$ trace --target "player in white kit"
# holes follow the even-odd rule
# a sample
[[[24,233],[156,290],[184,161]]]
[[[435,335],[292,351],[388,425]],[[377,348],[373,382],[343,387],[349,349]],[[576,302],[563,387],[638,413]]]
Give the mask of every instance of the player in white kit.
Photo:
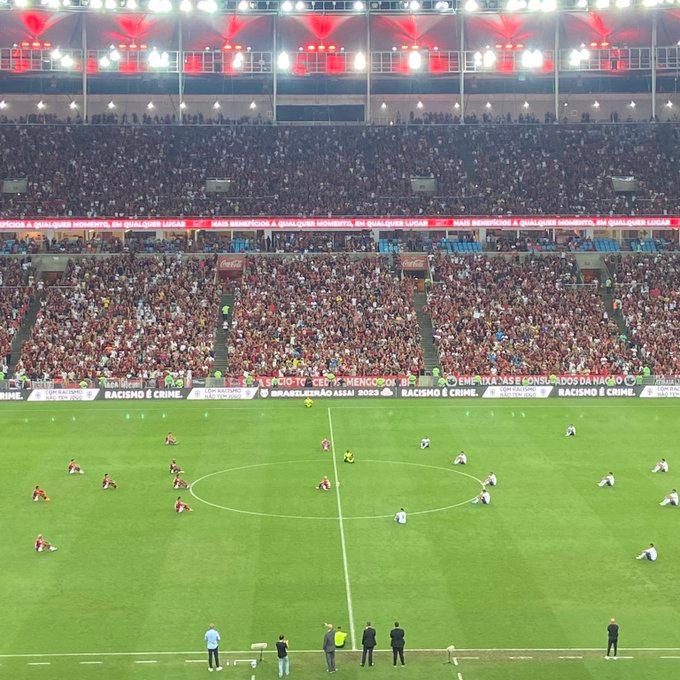
[[[649,561],[656,561],[658,557],[657,551],[653,543],[650,543],[650,546],[646,549],[642,550],[636,557],[636,559],[640,560],[645,558]]]
[[[672,489],[670,493],[666,495],[660,504],[662,506],[669,505],[674,506],[678,506],[678,493],[676,489]]]
[[[666,473],[670,470],[667,462],[665,458],[663,458],[657,462],[655,466],[652,470],[653,473],[661,472]]]
[[[615,485],[615,479],[613,474],[614,473],[610,472],[598,482],[598,486],[601,487],[607,486],[612,487]]]
[[[401,525],[405,525],[407,521],[407,516],[406,511],[402,507],[399,512],[397,512],[394,518],[394,519],[396,523]]]

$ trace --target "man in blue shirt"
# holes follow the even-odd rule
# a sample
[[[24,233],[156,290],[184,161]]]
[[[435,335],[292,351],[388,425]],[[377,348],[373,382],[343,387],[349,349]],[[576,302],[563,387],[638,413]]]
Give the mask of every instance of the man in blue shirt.
[[[223,670],[219,662],[219,651],[218,649],[220,640],[220,636],[218,632],[215,628],[214,624],[210,624],[209,628],[205,634],[205,640],[207,645],[208,655],[209,671],[213,672],[213,659],[215,664],[215,670],[219,671]]]

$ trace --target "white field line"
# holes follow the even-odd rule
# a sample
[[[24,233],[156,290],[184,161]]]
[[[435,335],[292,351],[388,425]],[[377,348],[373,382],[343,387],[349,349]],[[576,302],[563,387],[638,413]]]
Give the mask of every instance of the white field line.
[[[51,662],[30,662],[26,665],[33,666],[42,666],[51,665]]]
[[[188,659],[184,661],[187,663],[203,663],[203,664],[207,663],[204,659],[196,660],[197,659],[191,660]]]
[[[570,660],[575,659],[583,659],[583,656],[581,655],[566,655],[562,656],[559,656],[560,659]]]
[[[335,492],[336,496],[343,562],[345,585],[349,622],[352,651],[357,651],[351,588],[349,574],[343,515],[342,510],[340,489],[333,428],[331,412],[330,407],[327,410],[328,415],[329,429],[332,451],[334,473],[336,484]]]
[[[135,660],[134,663],[137,664],[154,664],[159,662],[156,660]]]
[[[166,656],[182,656],[205,655],[205,650],[193,651],[138,651],[116,652],[81,652],[0,654],[1,659],[23,658],[93,657]],[[462,654],[478,652],[485,653],[530,652],[542,653],[559,652],[604,652],[602,647],[589,648],[457,648],[458,659],[475,659],[480,657],[466,656],[459,656]],[[625,651],[656,652],[680,652],[680,647],[626,647]],[[437,648],[407,648],[409,653],[446,653],[445,647]],[[247,655],[253,650],[226,650],[220,649],[220,655]],[[322,654],[321,649],[306,649],[302,650],[295,650],[296,654],[305,653]],[[376,648],[375,652],[384,653],[391,652],[391,648]],[[265,650],[264,654],[275,654],[276,650]],[[664,656],[659,658],[680,658],[679,656]],[[617,658],[630,658],[621,656]]]
[[[103,664],[103,661],[80,661],[79,664],[82,665],[98,665]]]
[[[461,672],[458,672],[457,675],[457,680],[463,680],[463,677]]]

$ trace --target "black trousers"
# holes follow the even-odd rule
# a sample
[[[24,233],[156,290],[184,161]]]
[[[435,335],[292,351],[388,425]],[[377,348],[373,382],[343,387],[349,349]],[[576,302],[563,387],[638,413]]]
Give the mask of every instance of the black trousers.
[[[369,667],[373,665],[373,647],[368,647],[364,646],[363,648],[361,661],[361,665],[364,666],[368,656]]]
[[[405,665],[404,658],[403,648],[393,648],[393,665],[397,666],[397,658],[399,658],[401,665]]]
[[[615,638],[614,639],[610,638],[608,641],[607,652],[607,656],[608,656],[612,655],[610,653],[613,647],[615,657],[617,654],[617,646],[618,640],[619,639]]]
[[[214,659],[215,666],[218,667],[220,666],[219,659],[219,652],[218,647],[214,649],[208,649],[208,659],[209,667],[212,668],[213,664]]]

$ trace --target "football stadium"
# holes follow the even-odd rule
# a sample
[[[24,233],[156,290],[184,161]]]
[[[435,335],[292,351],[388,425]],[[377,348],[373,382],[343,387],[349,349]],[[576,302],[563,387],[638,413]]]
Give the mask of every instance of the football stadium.
[[[680,341],[680,0],[0,0],[0,592],[0,677],[15,680],[187,680],[215,672],[236,680],[327,677],[423,680],[651,680],[680,677]]]

